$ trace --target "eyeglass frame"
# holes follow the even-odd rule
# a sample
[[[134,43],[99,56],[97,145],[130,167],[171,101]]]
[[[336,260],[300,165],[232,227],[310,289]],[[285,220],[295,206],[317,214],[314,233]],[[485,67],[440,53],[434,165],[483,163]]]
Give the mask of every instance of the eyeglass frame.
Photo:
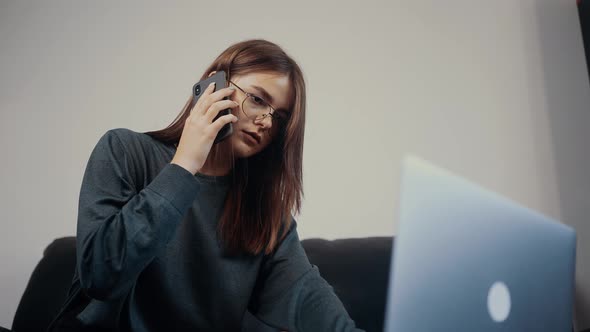
[[[288,121],[288,116],[275,115],[276,109],[268,102],[263,98],[245,91],[231,80],[227,81],[232,84],[236,87],[243,93],[247,96],[242,100],[241,107],[242,112],[250,119],[259,121],[266,119],[269,115],[271,117],[271,121],[276,120],[279,124],[283,124]],[[243,106],[247,98],[251,98],[254,97],[258,98],[268,105],[272,112],[269,112],[262,114],[260,120],[257,116],[253,119],[245,111]]]

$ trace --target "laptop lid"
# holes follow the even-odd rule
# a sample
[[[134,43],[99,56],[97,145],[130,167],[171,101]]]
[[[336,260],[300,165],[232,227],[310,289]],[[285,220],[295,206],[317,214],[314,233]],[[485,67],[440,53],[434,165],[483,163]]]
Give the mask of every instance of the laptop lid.
[[[569,227],[524,207],[415,157],[404,159],[400,197],[399,226],[392,258],[385,322],[385,331],[571,331],[575,264],[575,231]]]

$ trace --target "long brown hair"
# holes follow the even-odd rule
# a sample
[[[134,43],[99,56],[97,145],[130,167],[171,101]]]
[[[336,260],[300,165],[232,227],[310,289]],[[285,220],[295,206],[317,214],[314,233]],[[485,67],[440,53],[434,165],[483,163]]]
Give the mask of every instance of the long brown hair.
[[[213,157],[223,154],[231,154],[232,166],[232,179],[218,228],[219,234],[228,249],[233,252],[239,251],[256,255],[264,251],[265,255],[271,253],[290,228],[292,221],[291,214],[300,212],[303,194],[302,177],[302,159],[304,136],[306,97],[303,74],[297,63],[276,44],[262,39],[251,39],[233,44],[220,54],[202,75],[200,80],[204,79],[213,71],[225,71],[229,80],[232,75],[242,75],[258,72],[271,72],[285,75],[289,78],[291,90],[290,116],[287,122],[264,150],[257,154],[248,158],[233,160],[233,148],[228,149],[224,148],[225,144],[214,145],[209,156]],[[194,103],[191,95],[182,110],[173,122],[164,129],[145,133],[167,144],[178,144],[186,120]]]

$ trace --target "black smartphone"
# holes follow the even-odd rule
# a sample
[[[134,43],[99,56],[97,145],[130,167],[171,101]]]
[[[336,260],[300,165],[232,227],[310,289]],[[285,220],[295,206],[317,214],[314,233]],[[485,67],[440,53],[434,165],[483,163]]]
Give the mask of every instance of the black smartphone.
[[[205,90],[206,90],[210,83],[215,82],[215,87],[214,91],[226,88],[228,83],[226,77],[226,73],[223,71],[218,71],[212,76],[197,83],[193,86],[193,93],[194,103],[196,103]],[[227,123],[229,124],[224,125],[218,133],[214,141],[214,144],[218,143],[225,139],[231,135],[233,131],[232,123]],[[220,111],[213,121],[217,120],[221,116],[226,115],[231,113],[231,108]],[[225,97],[223,99],[227,101],[228,97]]]

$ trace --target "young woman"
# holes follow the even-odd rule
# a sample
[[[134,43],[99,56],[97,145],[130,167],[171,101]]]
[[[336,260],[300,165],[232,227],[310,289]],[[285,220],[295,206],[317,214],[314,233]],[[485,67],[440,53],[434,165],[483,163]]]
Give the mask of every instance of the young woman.
[[[81,187],[77,228],[77,267],[68,298],[50,331],[81,330],[167,331],[172,330],[227,331],[251,330],[256,331],[351,331],[357,329],[332,289],[308,260],[299,240],[292,214],[299,212],[302,193],[302,158],[306,100],[304,79],[299,65],[278,46],[265,40],[248,40],[230,46],[209,66],[201,80],[221,70],[226,71],[229,87],[217,90],[209,85],[196,103],[190,98],[177,118],[165,129],[141,134],[127,129],[110,129],[99,141],[90,156]],[[233,134],[218,144],[213,144],[219,129],[232,122]],[[229,108],[233,111],[213,121],[219,111]]]

